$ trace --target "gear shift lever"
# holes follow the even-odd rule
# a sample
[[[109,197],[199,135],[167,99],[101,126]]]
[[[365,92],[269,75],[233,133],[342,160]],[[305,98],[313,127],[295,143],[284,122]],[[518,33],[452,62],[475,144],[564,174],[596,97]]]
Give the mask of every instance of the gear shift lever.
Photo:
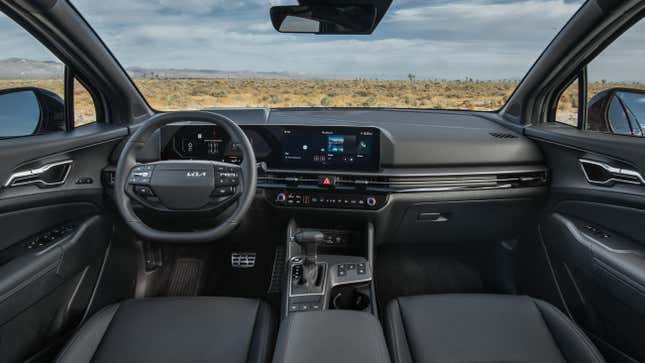
[[[318,279],[319,269],[317,262],[317,248],[320,243],[324,241],[324,233],[317,231],[303,231],[295,234],[294,238],[299,245],[303,247],[305,253],[303,265],[303,274],[302,279],[305,285],[309,287],[312,287],[316,285]]]

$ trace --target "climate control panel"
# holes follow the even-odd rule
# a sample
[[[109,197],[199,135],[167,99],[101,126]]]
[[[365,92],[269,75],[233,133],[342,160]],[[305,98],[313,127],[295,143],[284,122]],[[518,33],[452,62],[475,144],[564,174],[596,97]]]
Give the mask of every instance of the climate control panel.
[[[307,191],[279,190],[275,191],[267,191],[267,197],[271,203],[278,206],[293,207],[329,208],[342,209],[376,210],[382,208],[387,202],[387,196],[378,194],[373,195],[365,194],[353,194]]]

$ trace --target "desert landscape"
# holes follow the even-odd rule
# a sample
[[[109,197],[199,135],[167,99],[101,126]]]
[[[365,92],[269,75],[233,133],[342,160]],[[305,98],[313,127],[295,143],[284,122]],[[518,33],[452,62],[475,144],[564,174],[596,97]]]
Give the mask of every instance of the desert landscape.
[[[198,109],[217,107],[357,107],[412,108],[463,109],[490,111],[500,109],[518,84],[512,81],[445,80],[415,80],[411,76],[409,80],[320,80],[286,79],[152,78],[134,78],[135,83],[152,107],[159,110]],[[61,79],[6,79],[0,81],[0,89],[29,86],[43,87],[62,95],[63,87]],[[82,124],[93,120],[92,104],[88,93],[81,87],[75,87],[75,96],[77,124]],[[575,118],[577,106],[577,87],[569,87],[558,107],[558,115],[564,118]],[[589,95],[593,95],[603,89],[614,87],[625,87],[645,89],[645,84],[632,84],[601,82],[590,83]]]

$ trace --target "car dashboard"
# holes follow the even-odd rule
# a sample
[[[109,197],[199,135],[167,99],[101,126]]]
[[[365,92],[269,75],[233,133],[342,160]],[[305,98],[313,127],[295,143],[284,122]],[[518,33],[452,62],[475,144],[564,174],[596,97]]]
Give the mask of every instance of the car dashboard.
[[[358,218],[377,222],[379,239],[412,242],[427,239],[428,226],[432,225],[438,240],[456,240],[476,234],[483,237],[508,229],[509,237],[515,232],[508,224],[519,223],[547,191],[548,173],[539,150],[530,140],[500,125],[493,114],[472,112],[407,110],[229,109],[213,110],[234,120],[244,130],[252,145],[258,165],[258,200],[279,213],[302,218]],[[186,120],[163,128],[155,133],[138,156],[140,161],[187,159],[200,159],[240,163],[243,159],[237,143],[218,126]],[[501,219],[491,216],[507,216]]]

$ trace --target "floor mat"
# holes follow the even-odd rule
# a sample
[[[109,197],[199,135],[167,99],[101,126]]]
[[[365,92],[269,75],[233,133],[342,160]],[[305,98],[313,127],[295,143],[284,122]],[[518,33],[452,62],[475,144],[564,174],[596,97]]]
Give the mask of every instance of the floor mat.
[[[401,296],[424,294],[455,293],[475,293],[488,292],[482,277],[481,256],[474,252],[467,253],[452,246],[447,246],[400,244],[386,244],[378,247],[375,265],[375,284],[378,302],[382,310],[391,299]]]
[[[170,276],[168,291],[167,296],[197,296],[199,292],[200,286],[201,276],[204,270],[203,265],[203,261],[199,259],[187,258],[179,258],[176,261]]]

